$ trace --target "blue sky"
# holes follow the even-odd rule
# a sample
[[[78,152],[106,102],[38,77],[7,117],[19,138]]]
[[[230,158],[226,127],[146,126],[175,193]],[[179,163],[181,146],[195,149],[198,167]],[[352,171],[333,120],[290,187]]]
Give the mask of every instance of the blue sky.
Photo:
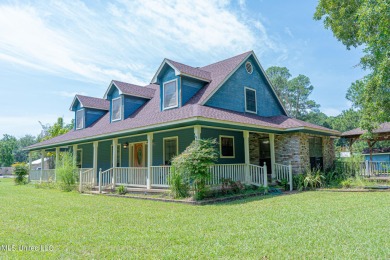
[[[156,1],[152,0],[82,1],[0,1],[0,70],[1,86],[0,135],[7,133],[19,137],[25,134],[38,134],[41,128],[38,122],[53,123],[58,116],[63,116],[68,123],[73,115],[68,109],[76,93],[98,97],[102,97],[111,80],[115,79],[136,84],[148,84],[164,57],[194,66],[203,66],[253,49],[265,69],[274,65],[287,67],[293,76],[303,74],[309,77],[314,87],[312,98],[321,105],[321,110],[329,115],[336,115],[351,106],[344,97],[350,84],[365,74],[357,65],[362,54],[360,49],[348,50],[334,38],[331,31],[325,30],[322,23],[312,19],[317,2],[313,0],[308,1],[266,0],[258,1],[198,0]]]

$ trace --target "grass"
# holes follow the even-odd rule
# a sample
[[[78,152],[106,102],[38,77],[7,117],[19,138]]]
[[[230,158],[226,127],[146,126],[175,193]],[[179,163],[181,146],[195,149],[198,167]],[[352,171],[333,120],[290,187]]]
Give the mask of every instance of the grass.
[[[217,205],[198,206],[101,196],[81,195],[75,192],[68,193],[51,189],[36,189],[33,185],[15,186],[11,180],[0,179],[0,249],[2,245],[28,246],[51,245],[54,251],[41,252],[0,250],[0,259],[7,258],[26,258],[30,259],[55,258],[77,259],[82,258],[116,258],[171,259],[191,258],[256,259],[267,258],[271,259],[300,258],[318,259],[329,258],[354,259],[358,258],[383,259],[390,258],[389,222],[390,210],[390,193],[386,192],[345,193],[339,192],[307,192],[285,196],[254,198]]]

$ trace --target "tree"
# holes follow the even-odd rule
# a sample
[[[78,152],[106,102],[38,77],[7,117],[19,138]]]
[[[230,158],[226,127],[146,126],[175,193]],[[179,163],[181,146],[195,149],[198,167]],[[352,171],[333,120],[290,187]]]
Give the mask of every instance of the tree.
[[[267,69],[266,73],[275,89],[276,94],[278,95],[285,107],[289,115],[296,118],[300,119],[304,119],[306,115],[312,112],[319,113],[319,106],[314,100],[310,100],[309,97],[312,92],[314,88],[311,84],[310,80],[307,76],[301,75],[291,79],[291,75],[288,69],[284,67],[278,67],[274,66]]]
[[[17,148],[14,152],[14,158],[15,162],[27,162],[28,160],[28,151],[22,150],[26,147],[36,143],[37,141],[37,140],[34,136],[30,135],[25,135],[25,136],[20,138],[17,142]]]
[[[3,167],[10,167],[14,162],[14,153],[18,146],[17,141],[17,139],[13,136],[6,134],[4,134],[2,139],[0,141],[0,165]]]
[[[352,101],[355,107],[361,110],[361,118],[360,127],[367,130],[369,134],[382,122],[390,121],[390,43],[390,2],[387,0],[346,0],[342,1],[334,0],[320,0],[313,18],[320,21],[322,18],[326,29],[330,28],[333,32],[335,37],[343,43],[348,48],[364,45],[364,55],[359,62],[362,68],[368,70],[369,74],[364,78],[353,83],[348,91],[347,98]]]
[[[52,138],[66,133],[73,129],[74,125],[74,120],[72,120],[70,124],[64,124],[63,118],[59,116],[56,123],[54,123],[51,127],[49,124],[45,124],[45,125],[40,122],[42,129],[41,133],[38,138],[40,142],[41,141],[47,140]]]

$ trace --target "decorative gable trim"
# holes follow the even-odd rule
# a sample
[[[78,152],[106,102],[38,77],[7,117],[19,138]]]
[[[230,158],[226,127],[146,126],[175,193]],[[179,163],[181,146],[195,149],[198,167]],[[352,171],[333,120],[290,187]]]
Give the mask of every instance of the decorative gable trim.
[[[153,84],[157,83],[157,79],[165,64],[171,67],[175,72],[175,76],[184,76],[206,82],[210,82],[210,79],[208,79],[192,75],[182,72],[176,67],[168,60],[165,58],[159,67],[157,71],[153,77],[151,81],[152,85]]]
[[[244,63],[248,60],[251,55],[253,56],[256,62],[270,87],[273,93],[277,99],[282,109],[286,115],[287,117],[288,115],[288,114],[280,99],[276,93],[269,79],[259,61],[253,51],[250,51],[246,57],[234,68],[216,88],[205,98],[203,102],[201,102],[201,105],[205,105],[208,101],[221,87]]]
[[[69,109],[71,111],[76,111],[72,109],[74,108],[73,107],[75,106],[76,100],[80,103],[81,106],[81,103],[76,94],[73,100]]]

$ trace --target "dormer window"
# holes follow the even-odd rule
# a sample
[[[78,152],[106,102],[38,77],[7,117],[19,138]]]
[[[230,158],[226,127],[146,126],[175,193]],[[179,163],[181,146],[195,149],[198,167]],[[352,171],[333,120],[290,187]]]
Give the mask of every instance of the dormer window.
[[[245,111],[248,112],[253,113],[257,113],[257,104],[256,91],[257,90],[246,87],[244,88],[245,94]]]
[[[164,83],[163,86],[163,107],[164,111],[166,109],[173,108],[178,106],[178,91],[177,80],[175,79]]]
[[[84,110],[85,109],[81,109],[81,110],[76,111],[76,130],[84,128],[85,115]]]
[[[116,121],[121,120],[122,110],[121,97],[117,97],[119,98],[112,99],[112,114],[111,121]]]

